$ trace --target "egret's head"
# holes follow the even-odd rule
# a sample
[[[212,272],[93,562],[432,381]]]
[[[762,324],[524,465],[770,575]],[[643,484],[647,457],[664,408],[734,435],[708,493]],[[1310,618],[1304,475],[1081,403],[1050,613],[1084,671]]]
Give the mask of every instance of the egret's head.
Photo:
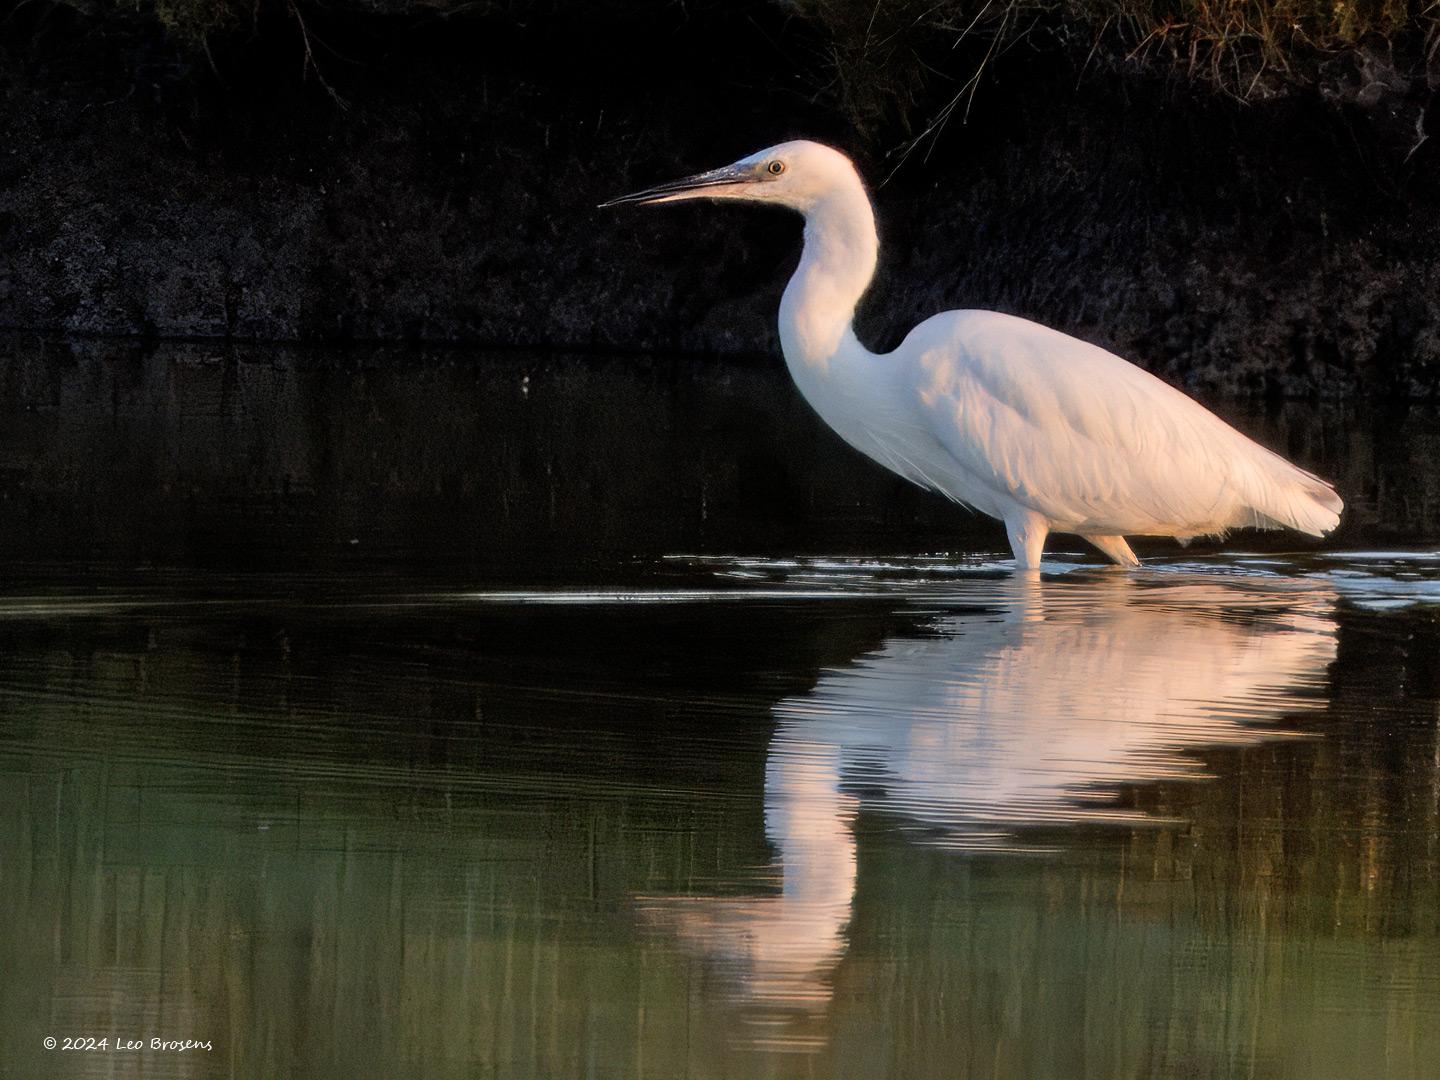
[[[600,205],[606,207],[624,204],[644,205],[695,199],[726,199],[778,204],[802,212],[808,212],[828,195],[840,189],[863,189],[855,168],[844,154],[827,146],[807,140],[798,140],[780,144],[755,153],[727,166],[616,198]]]

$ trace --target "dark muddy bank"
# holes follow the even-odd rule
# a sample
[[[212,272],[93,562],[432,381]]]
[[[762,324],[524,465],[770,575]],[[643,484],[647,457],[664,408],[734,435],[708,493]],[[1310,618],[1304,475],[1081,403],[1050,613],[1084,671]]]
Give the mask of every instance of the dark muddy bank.
[[[500,21],[337,15],[317,29],[319,68],[342,108],[284,38],[217,51],[214,72],[144,28],[51,8],[8,18],[0,79],[0,326],[76,334],[317,341],[418,340],[567,349],[755,354],[775,352],[774,310],[799,239],[798,222],[763,212],[705,206],[597,212],[603,197],[802,134],[838,142],[860,155],[872,180],[888,173],[883,136],[865,145],[796,64],[807,44],[747,14],[692,20],[531,30]],[[1241,104],[1200,87],[1051,50],[1015,49],[992,65],[965,124],[955,117],[929,155],[917,154],[876,194],[885,245],[881,276],[863,309],[862,337],[887,348],[921,317],[949,306],[987,306],[1036,318],[1113,348],[1177,382],[1203,390],[1275,395],[1434,394],[1440,379],[1440,138],[1418,142],[1437,119],[1416,86],[1359,68],[1336,72],[1327,89]]]

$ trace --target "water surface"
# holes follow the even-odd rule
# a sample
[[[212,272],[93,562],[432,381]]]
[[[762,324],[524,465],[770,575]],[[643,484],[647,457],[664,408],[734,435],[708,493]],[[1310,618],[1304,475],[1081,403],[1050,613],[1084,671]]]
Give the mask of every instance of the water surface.
[[[1038,583],[1008,575],[999,530],[899,487],[820,436],[775,372],[525,361],[474,369],[454,360],[385,371],[347,363],[18,353],[0,362],[5,576],[0,602],[0,1077],[917,1077],[1429,1077],[1440,1074],[1440,578],[1429,413],[1371,423],[1341,409],[1246,414],[1309,465],[1342,476],[1355,513],[1335,550],[1241,535],[1228,554],[1156,546],[1142,573],[1115,573],[1061,542]],[[210,1052],[46,1052],[43,1038],[205,1039]]]

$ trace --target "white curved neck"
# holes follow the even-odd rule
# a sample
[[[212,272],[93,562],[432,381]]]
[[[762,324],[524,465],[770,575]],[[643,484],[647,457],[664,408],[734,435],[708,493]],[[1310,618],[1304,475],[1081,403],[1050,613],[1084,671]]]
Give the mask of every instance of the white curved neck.
[[[782,348],[789,367],[798,377],[802,371],[824,372],[837,354],[864,349],[855,337],[852,326],[855,307],[873,277],[879,248],[873,211],[862,183],[855,176],[852,182],[835,186],[804,211],[806,220],[803,256],[785,291],[780,308],[780,332]]]

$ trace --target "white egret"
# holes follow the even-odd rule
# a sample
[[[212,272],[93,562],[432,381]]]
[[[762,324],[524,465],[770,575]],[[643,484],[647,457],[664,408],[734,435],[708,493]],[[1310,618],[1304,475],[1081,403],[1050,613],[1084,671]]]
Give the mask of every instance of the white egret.
[[[922,321],[891,354],[872,354],[853,333],[853,311],[875,273],[878,244],[872,205],[852,161],[831,147],[803,140],[773,146],[725,167],[612,200],[602,205],[666,203],[698,198],[738,200],[784,206],[805,215],[804,254],[780,301],[779,323],[783,354],[795,382],[811,406],[846,442],[903,477],[1004,522],[1018,568],[1037,570],[1049,531],[1079,534],[1118,565],[1138,565],[1126,535],[1171,536],[1182,541],[1239,527],[1285,528],[1320,537],[1336,527],[1343,504],[1332,486],[1249,439],[1187,396],[1144,370],[1094,345],[1018,317],[982,310],[949,311]]]

